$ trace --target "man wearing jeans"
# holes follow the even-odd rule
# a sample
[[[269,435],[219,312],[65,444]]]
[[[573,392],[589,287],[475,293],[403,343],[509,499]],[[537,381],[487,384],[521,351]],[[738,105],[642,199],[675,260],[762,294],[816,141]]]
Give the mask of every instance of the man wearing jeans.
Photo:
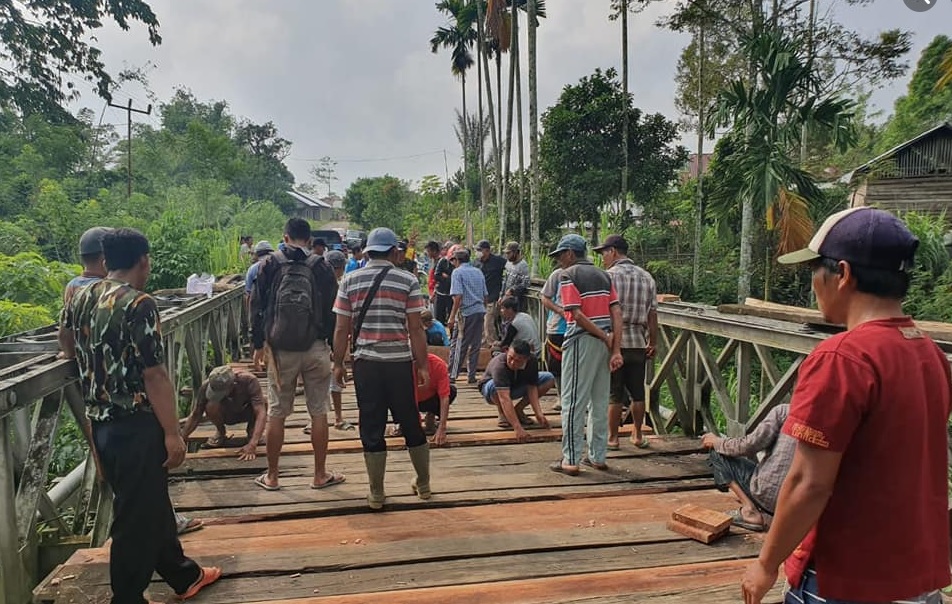
[[[345,379],[344,356],[352,341],[353,375],[359,413],[359,430],[369,482],[368,507],[374,511],[382,510],[385,503],[384,481],[388,454],[384,436],[389,413],[400,426],[416,475],[410,487],[420,499],[430,499],[429,450],[425,434],[420,424],[416,398],[416,386],[430,382],[425,334],[420,316],[425,307],[418,277],[397,268],[405,257],[394,232],[386,228],[376,228],[369,234],[365,250],[370,259],[365,268],[344,276],[333,308],[338,317],[334,339],[333,371],[338,384],[343,385]],[[377,292],[369,298],[376,281]]]
[[[500,428],[514,428],[517,442],[525,442],[529,437],[524,427],[530,425],[531,421],[525,414],[525,407],[530,405],[541,428],[548,428],[549,424],[541,408],[540,399],[555,385],[555,378],[551,373],[538,370],[538,364],[527,343],[520,340],[508,348],[506,352],[493,358],[488,365],[479,386],[480,391],[487,402],[496,406]]]
[[[342,474],[326,471],[326,460],[328,437],[327,413],[330,407],[330,386],[331,374],[329,341],[333,334],[334,318],[332,307],[338,286],[334,272],[323,257],[312,253],[310,224],[305,220],[293,217],[286,224],[284,237],[285,249],[267,257],[260,269],[252,302],[253,314],[252,330],[255,361],[260,362],[267,341],[273,361],[268,364],[269,400],[266,446],[268,463],[267,473],[256,477],[255,484],[268,491],[279,490],[279,459],[284,440],[285,420],[292,412],[298,378],[303,379],[306,404],[312,423],[311,442],[313,447],[315,468],[311,488],[318,489],[338,484],[346,480]]]
[[[559,293],[567,324],[563,347],[562,420],[563,434],[561,459],[549,467],[554,471],[573,476],[578,475],[581,462],[598,470],[607,470],[606,462],[610,372],[621,367],[621,314],[616,293],[608,273],[594,266],[587,257],[585,240],[577,234],[570,234],[563,237],[550,256],[557,259],[562,269]],[[588,444],[588,457],[582,456],[586,440]],[[588,429],[586,438],[585,431],[586,422]]]
[[[467,359],[468,383],[473,386],[477,380],[476,373],[483,333],[483,323],[489,298],[486,279],[481,271],[470,264],[470,251],[464,248],[456,251],[453,260],[455,268],[451,276],[451,287],[450,292],[454,300],[447,326],[456,341],[455,348],[451,349],[450,362],[450,380],[455,381],[459,375],[463,360]],[[454,327],[459,324],[459,332],[454,333]]]

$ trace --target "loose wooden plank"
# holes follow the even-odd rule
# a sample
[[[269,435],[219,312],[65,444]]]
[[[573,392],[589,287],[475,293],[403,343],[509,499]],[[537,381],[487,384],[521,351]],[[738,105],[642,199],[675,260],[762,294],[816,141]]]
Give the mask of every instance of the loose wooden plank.
[[[668,519],[666,526],[668,530],[705,544],[710,544],[725,536],[728,530],[727,528],[720,531],[713,531],[689,525],[673,519]]]
[[[694,527],[713,532],[718,533],[729,528],[732,522],[732,518],[724,513],[702,507],[694,503],[691,503],[674,510],[671,517],[675,520]]]
[[[254,573],[250,576],[230,572],[226,564],[224,578],[201,596],[203,604],[269,601],[277,595],[287,599],[311,597],[316,591],[325,595],[362,594],[366,603],[367,594],[392,591],[412,587],[460,586],[561,576],[574,574],[581,570],[598,574],[626,569],[667,567],[675,563],[685,565],[753,557],[757,554],[758,545],[739,536],[727,538],[710,547],[691,541],[680,541],[672,543],[645,543],[633,548],[628,545],[456,559],[440,559],[408,565],[403,564],[382,566],[354,567],[338,571],[327,571],[322,567],[330,561],[295,558],[300,570],[293,573]],[[108,566],[103,563],[79,567],[75,583],[82,584],[85,597],[103,597],[108,591]],[[151,597],[166,598],[171,595],[164,584],[152,583]],[[271,555],[268,561],[274,566],[276,556]],[[295,552],[288,552],[285,557],[295,557]]]

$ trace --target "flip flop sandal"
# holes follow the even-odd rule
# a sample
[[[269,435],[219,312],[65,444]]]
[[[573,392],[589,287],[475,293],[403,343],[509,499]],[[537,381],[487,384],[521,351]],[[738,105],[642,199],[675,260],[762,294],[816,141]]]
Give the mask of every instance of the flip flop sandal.
[[[764,525],[753,523],[743,520],[741,511],[738,509],[727,511],[727,515],[731,517],[733,525],[746,530],[754,532],[763,532],[766,530]]]
[[[196,531],[202,529],[204,526],[204,521],[197,519],[188,519],[185,523],[178,526],[177,531],[178,535],[182,535]]]
[[[629,439],[632,444],[637,448],[641,449],[645,449],[650,447],[650,442],[647,438],[643,436],[641,440],[637,442],[632,439]]]
[[[571,470],[562,465],[562,460],[552,463],[548,468],[554,472],[574,477],[579,475],[579,470]]]
[[[281,489],[280,485],[270,485],[266,482],[267,474],[263,474],[258,476],[254,479],[254,483],[261,488],[267,491],[277,491]]]
[[[355,426],[349,422],[344,420],[334,425],[335,429],[343,431],[350,431],[355,430]]]
[[[202,567],[200,578],[188,588],[184,593],[175,595],[177,600],[182,601],[194,597],[204,588],[210,585],[220,579],[222,575],[222,570],[218,567]]]
[[[511,429],[512,427],[510,423],[508,421],[504,420],[498,420],[497,423],[497,427],[504,429]]]
[[[200,446],[201,449],[205,449],[220,448],[224,447],[227,441],[227,436],[217,436],[210,437],[203,443]]]
[[[606,447],[608,451],[619,451],[621,446],[617,443],[613,444],[609,443]]]
[[[311,489],[317,490],[322,489],[339,484],[345,482],[346,478],[343,474],[331,473],[331,478],[325,482],[321,484],[311,484]]]
[[[607,471],[610,467],[604,463],[596,463],[588,458],[584,458],[581,460],[581,464],[594,469],[601,471]]]
[[[310,425],[307,426],[303,428],[303,433],[310,436],[312,429]]]

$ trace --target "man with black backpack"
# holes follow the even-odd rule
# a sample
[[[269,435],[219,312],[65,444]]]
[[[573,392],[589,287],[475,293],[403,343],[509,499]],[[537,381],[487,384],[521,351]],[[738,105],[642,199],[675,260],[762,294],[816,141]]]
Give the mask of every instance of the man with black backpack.
[[[336,320],[332,309],[337,293],[337,281],[333,271],[324,258],[313,253],[310,244],[310,225],[305,219],[293,218],[286,223],[284,237],[285,249],[267,258],[261,266],[253,296],[252,336],[256,360],[264,356],[266,346],[270,350],[268,423],[266,433],[268,472],[255,478],[255,484],[268,491],[279,490],[278,465],[284,439],[285,419],[292,413],[296,387],[299,377],[303,380],[307,408],[312,420],[311,440],[314,452],[315,466],[312,488],[318,489],[341,483],[346,478],[341,474],[328,471],[325,466],[328,438],[329,387],[331,378],[330,346]]]

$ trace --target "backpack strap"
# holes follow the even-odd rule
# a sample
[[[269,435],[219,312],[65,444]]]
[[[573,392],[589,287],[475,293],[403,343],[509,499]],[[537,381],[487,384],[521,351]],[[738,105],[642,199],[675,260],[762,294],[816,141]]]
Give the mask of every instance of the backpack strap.
[[[356,350],[356,342],[371,304],[374,299],[385,276],[391,270],[392,266],[386,266],[376,275],[372,284],[364,300],[353,327],[353,332],[351,340],[351,354],[353,355]]]

